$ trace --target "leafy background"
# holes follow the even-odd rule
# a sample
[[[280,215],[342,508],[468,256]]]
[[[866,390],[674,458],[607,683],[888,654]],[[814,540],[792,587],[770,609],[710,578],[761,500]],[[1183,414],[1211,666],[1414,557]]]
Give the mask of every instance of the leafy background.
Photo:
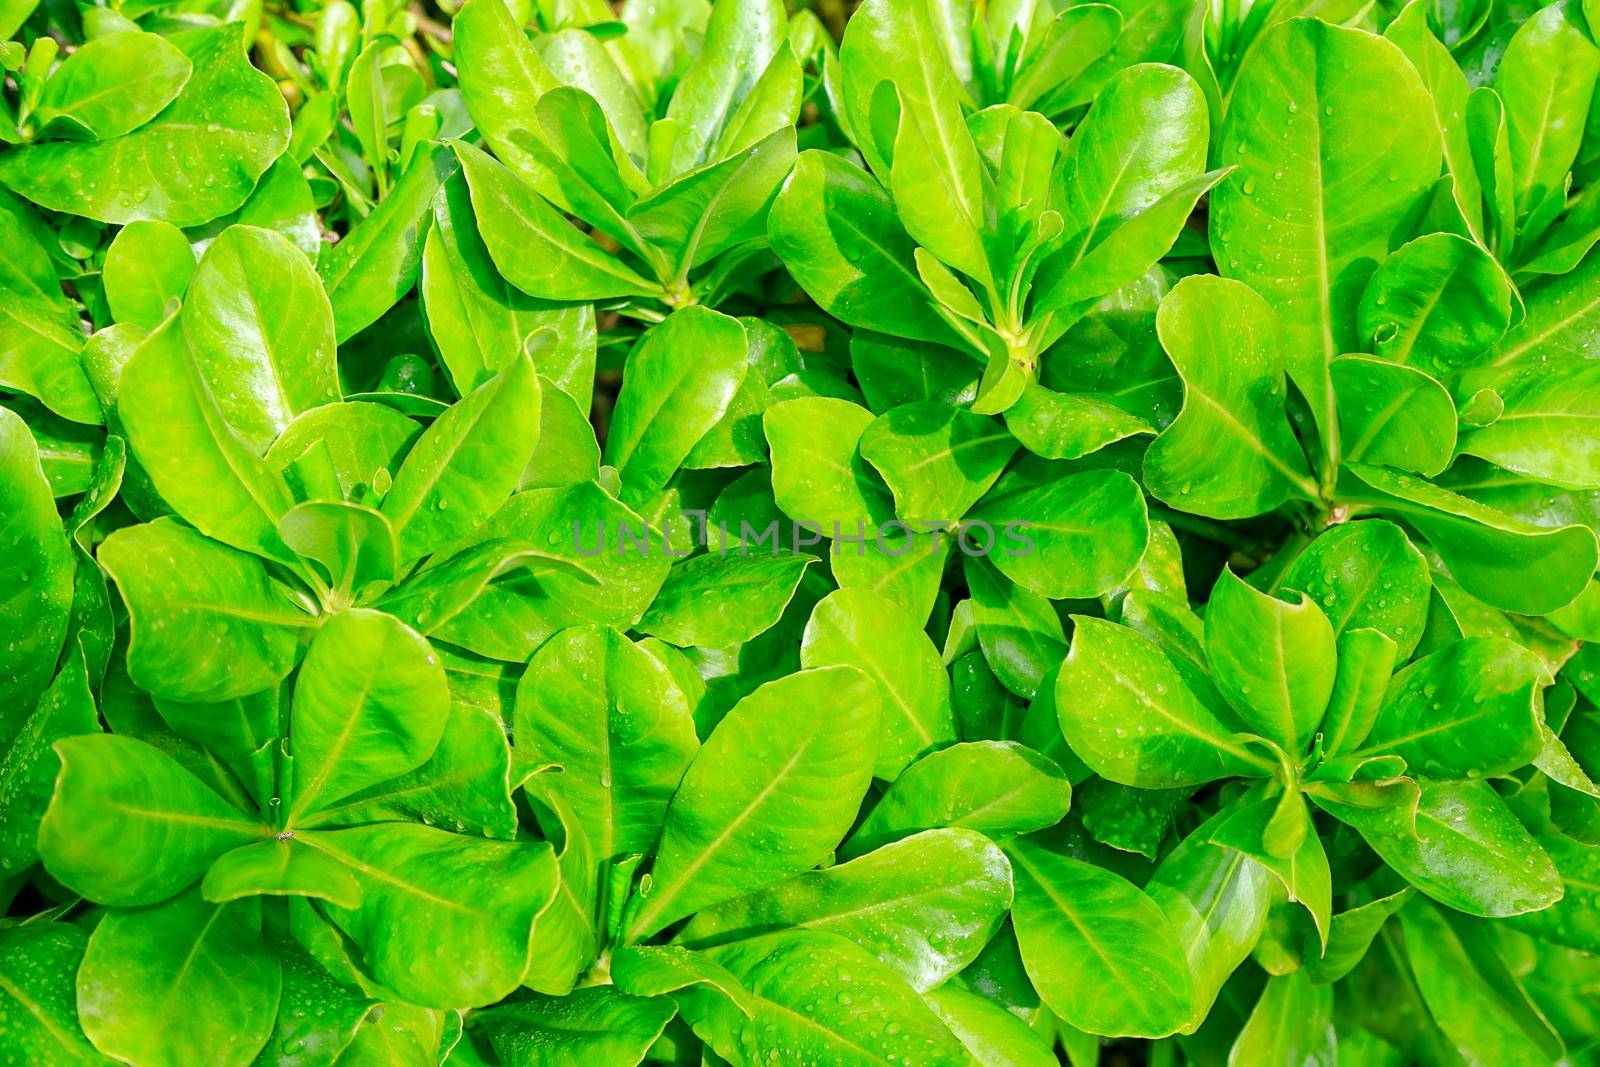
[[[418,3],[0,0],[0,903],[0,1064],[273,1064],[1527,1064],[1600,1062],[1600,660],[1600,251],[1600,6],[1592,0],[1109,0],[879,0],[794,6],[771,0],[468,0],[459,10]],[[1005,551],[1019,522],[1033,550]]]

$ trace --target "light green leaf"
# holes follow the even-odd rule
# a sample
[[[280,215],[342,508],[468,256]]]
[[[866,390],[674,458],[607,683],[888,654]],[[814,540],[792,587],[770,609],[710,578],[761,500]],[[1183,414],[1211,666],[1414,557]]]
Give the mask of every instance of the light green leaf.
[[[1153,899],[1115,873],[1057,853],[1026,838],[1007,847],[1017,882],[1013,915],[1018,942],[1028,974],[1047,1005],[1065,1021],[1082,1030],[1107,1036],[1160,1037],[1179,1030],[1193,1013],[1194,988],[1175,928]]]
[[[876,687],[867,675],[846,666],[800,672],[762,686],[728,712],[695,756],[669,808],[648,891],[638,899],[626,927],[630,941],[652,934],[679,918],[813,867],[828,856],[849,827],[870,780],[880,720]]]
[[[143,742],[114,734],[66,738],[54,746],[63,766],[53,799],[43,818],[39,835],[40,856],[53,877],[92,900],[125,908],[158,903],[196,882],[216,858],[230,849],[266,837],[267,827],[246,818],[165,754]]]
[[[840,851],[847,856],[860,856],[900,839],[929,830],[950,827],[976,831],[998,839],[1046,828],[1058,822],[1070,806],[1072,791],[1067,777],[1052,760],[1014,741],[972,741],[937,750],[910,765],[889,787]]]
[[[1229,280],[1200,276],[1185,279],[1162,301],[1156,320],[1162,345],[1184,381],[1184,409],[1151,445],[1144,459],[1144,479],[1152,494],[1179,509],[1218,518],[1243,518],[1269,511],[1295,496],[1317,496],[1284,409],[1284,337],[1275,308],[1249,287]]]
[[[100,141],[42,143],[11,150],[0,161],[0,182],[43,207],[111,223],[125,223],[138,219],[160,219],[180,226],[199,225],[235,209],[246,201],[258,179],[283,152],[290,136],[287,108],[273,81],[250,64],[242,46],[243,23],[226,24],[182,31],[168,37],[194,69],[175,100],[150,121],[122,136]]]

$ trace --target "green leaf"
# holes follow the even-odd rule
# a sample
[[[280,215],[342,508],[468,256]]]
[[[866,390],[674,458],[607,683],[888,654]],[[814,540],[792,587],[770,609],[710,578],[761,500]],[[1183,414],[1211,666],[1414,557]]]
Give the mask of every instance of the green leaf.
[[[573,226],[559,211],[513,173],[478,149],[460,143],[454,147],[467,181],[482,238],[497,267],[509,282],[529,295],[550,300],[597,300],[617,297],[660,295],[660,287],[632,270],[585,233]]]
[[[184,304],[182,325],[196,364],[224,419],[258,452],[264,452],[297,415],[313,407],[341,399],[336,365],[333,312],[314,269],[302,253],[280,234],[247,226],[232,226],[210,244],[195,269]]]
[[[395,527],[403,561],[410,562],[464,535],[494,514],[514,491],[533,454],[538,437],[541,390],[533,362],[524,354],[440,416],[422,435],[395,476],[394,485],[383,501],[382,512]]]
[[[799,875],[768,888],[698,913],[683,930],[678,942],[692,948],[703,948],[785,929],[819,930],[840,935],[862,946],[921,993],[937,987],[972,961],[1002,921],[1011,899],[1011,870],[1002,852],[981,834],[959,829],[935,829],[895,842],[847,863]]]
[[[826,858],[849,827],[870,780],[880,713],[874,684],[867,675],[845,666],[799,672],[761,687],[730,710],[697,753],[669,807],[647,894],[640,896],[626,926],[630,941],[646,936],[687,915],[813,867]]]
[[[20,1062],[57,1064],[67,1067],[103,1064],[105,1060],[80,1031],[74,979],[83,956],[87,938],[82,929],[66,923],[49,922],[0,930],[0,966],[7,978],[0,981],[0,1033],[5,1034],[9,1054]]]
[[[876,419],[861,436],[860,454],[880,472],[894,496],[896,514],[907,522],[957,521],[990,489],[1016,451],[1016,441],[992,419],[929,400],[897,407]]]
[[[296,664],[300,631],[312,625],[312,619],[270,578],[260,560],[217,543],[169,519],[115,531],[102,545],[97,556],[118,586],[130,614],[129,673],[142,688],[174,699],[200,702],[225,700],[265,690],[286,676]]]
[[[870,676],[877,685],[882,713],[874,774],[892,781],[907,765],[931,748],[956,740],[947,676],[934,645],[911,616],[889,600],[863,589],[840,589],[816,604],[801,640],[801,662],[805,667],[853,666]]]
[[[1364,809],[1317,799],[1319,804],[1356,829],[1379,855],[1422,892],[1448,906],[1472,915],[1500,918],[1540,910],[1559,900],[1563,892],[1560,877],[1553,863],[1489,785],[1480,781],[1422,782],[1420,803],[1413,814],[1408,805]]]
[[[1166,855],[1144,888],[1171,922],[1192,976],[1195,992],[1193,1013],[1183,1029],[1193,1030],[1211,1013],[1229,979],[1257,945],[1267,924],[1273,899],[1272,874],[1243,853],[1211,844],[1210,837],[1230,815],[1224,808],[1184,838]]]
[[[1521,646],[1496,638],[1467,638],[1414,662],[1394,676],[1382,709],[1364,746],[1364,750],[1400,754],[1412,769],[1435,778],[1497,776],[1527,765],[1541,750],[1541,690],[1546,680],[1545,669],[1538,656]]]
[[[438,634],[443,640],[512,662],[522,662],[552,633],[567,626],[597,623],[627,628],[637,623],[662,585],[671,563],[660,536],[638,515],[606,493],[597,483],[518,493],[474,536],[485,539],[509,537],[527,544],[544,545],[554,555],[586,567],[598,581],[552,572],[530,588],[527,583],[494,583],[484,589],[471,610],[455,617]]]
[[[40,856],[53,877],[99,903],[128,907],[159,903],[194,883],[221,853],[266,836],[267,828],[246,818],[162,752],[142,742],[113,734],[60,739],[54,747],[63,767],[39,831]]]
[[[276,534],[277,523],[293,503],[284,480],[261,460],[246,441],[227,423],[213,391],[202,378],[178,316],[171,317],[141,344],[124,369],[116,408],[135,455],[163,499],[204,535],[239,549],[282,562],[293,559]]]
[[[426,639],[385,613],[357,609],[341,612],[324,623],[313,640],[297,678],[290,721],[293,781],[288,810],[289,821],[419,766],[436,748],[449,714],[449,695],[444,672]]]
[[[1221,273],[1252,286],[1282,317],[1288,374],[1307,398],[1323,435],[1336,442],[1328,365],[1336,355],[1358,350],[1356,312],[1363,289],[1400,234],[1417,222],[1442,165],[1442,142],[1430,94],[1400,48],[1380,37],[1310,19],[1291,19],[1264,31],[1241,65],[1221,135],[1219,162],[1239,168],[1212,196],[1210,224],[1213,248]]]
[[[970,618],[989,667],[1008,690],[1031,701],[1051,670],[1059,665],[1067,649],[1067,641],[1054,605],[1046,598],[1014,584],[988,562],[976,557],[965,557],[962,568],[971,594]]]
[[[1051,1047],[1022,1020],[988,997],[969,992],[953,983],[924,994],[924,1000],[965,1046],[968,1052],[977,1062],[1012,1067],[1053,1067],[1059,1063]]]
[[[1324,610],[1337,636],[1356,629],[1376,629],[1398,645],[1397,661],[1407,660],[1421,637],[1427,613],[1431,580],[1425,559],[1396,524],[1374,518],[1334,527],[1313,541],[1288,567],[1281,580],[1281,588],[1305,593]]]
[[[1497,365],[1543,362],[1585,357],[1596,344],[1595,308],[1600,308],[1600,254],[1590,254],[1573,270],[1528,287],[1524,295],[1527,317],[1506,335],[1497,349],[1493,361]]]
[[[1360,964],[1387,920],[1415,896],[1415,889],[1405,888],[1398,892],[1349,909],[1333,916],[1330,923],[1326,946],[1303,954],[1305,968],[1314,982],[1331,983],[1344,977]]]
[[[10,877],[29,869],[36,860],[39,824],[49,802],[61,764],[52,747],[56,741],[73,736],[99,733],[101,729],[82,649],[75,648],[52,684],[39,699],[8,748],[0,754],[0,876]]]
[[[1406,908],[1399,915],[1408,962],[1418,988],[1439,1027],[1450,1037],[1464,1057],[1481,1062],[1547,1062],[1564,1058],[1563,1043],[1495,953],[1495,946],[1482,943],[1476,932],[1461,928],[1436,908],[1423,905]]]
[[[1600,429],[1600,376],[1592,364],[1586,361],[1503,367],[1463,374],[1457,389],[1466,397],[1481,389],[1492,389],[1503,405],[1499,417],[1487,426],[1467,430],[1462,436],[1458,451],[1476,456],[1540,482],[1581,489],[1600,488],[1600,461],[1586,445]]]
[[[747,642],[777,624],[813,559],[807,555],[722,554],[706,553],[673,566],[651,606],[638,623],[638,630],[681,647],[727,648]]]
[[[1232,730],[1193,688],[1169,655],[1146,637],[1104,620],[1074,615],[1076,627],[1071,649],[1057,679],[1055,697],[1061,728],[1074,752],[1106,779],[1141,788],[1163,788],[1202,784],[1230,776],[1270,774],[1272,765],[1243,746]]]
[[[1503,269],[1483,247],[1456,234],[1434,233],[1413,240],[1388,257],[1368,281],[1358,309],[1360,341],[1372,344],[1376,355],[1439,377],[1479,361],[1502,337],[1512,318],[1511,287]]]
[[[665,997],[634,997],[605,986],[578,989],[563,997],[550,997],[536,994],[501,1004],[473,1016],[472,1032],[485,1038],[500,1063],[509,1065],[560,1064],[572,1067],[591,1061],[631,1067],[640,1063],[674,1016],[677,1008]]]
[[[535,109],[539,97],[559,84],[502,0],[473,0],[461,8],[452,24],[460,73],[460,90],[474,124],[498,157],[527,181],[539,181],[546,172],[534,159],[530,141],[538,137],[540,129]]]
[[[779,508],[798,523],[809,523],[825,534],[833,534],[835,525],[862,536],[894,512],[890,494],[869,465],[858,454],[859,442],[874,419],[870,412],[851,401],[825,397],[804,397],[783,401],[768,408],[763,417],[766,436],[771,447],[773,492]]]
[[[705,308],[688,308],[677,312],[654,329],[630,352],[625,367],[625,384],[618,398],[603,460],[617,469],[623,483],[622,501],[635,506],[650,501],[664,488],[697,443],[724,416],[747,373],[748,338],[739,321]]]
[[[381,513],[360,505],[337,501],[301,503],[286,512],[278,527],[280,538],[299,556],[321,564],[333,589],[347,596],[357,594],[376,584],[386,585],[397,580],[399,550],[392,526]]]
[[[1332,1064],[1335,1060],[1337,1042],[1332,991],[1327,986],[1314,984],[1302,969],[1282,976],[1271,976],[1232,1047],[1228,1059],[1230,1067],[1259,1063]]]
[[[95,38],[73,52],[46,81],[35,117],[46,135],[56,132],[67,139],[108,140],[128,133],[150,121],[178,96],[194,69],[188,57],[169,40],[155,34],[132,30]]]
[[[439,190],[459,169],[456,154],[443,145],[424,145],[378,207],[317,261],[317,269],[333,309],[337,339],[341,344],[376,322],[413,288],[421,269],[430,208]]]
[[[148,330],[156,330],[166,319],[171,301],[183,299],[196,268],[196,253],[182,230],[167,222],[152,220],[135,220],[119,230],[106,252],[102,272],[102,284],[114,318],[119,323],[130,323]]]
[[[841,849],[843,855],[858,856],[921,832],[950,826],[1002,838],[1046,828],[1057,823],[1069,808],[1072,792],[1067,776],[1048,758],[1014,741],[973,741],[938,749],[909,766],[891,785]]]
[[[1566,175],[1577,155],[1600,67],[1600,50],[1584,32],[1571,4],[1551,4],[1529,17],[1511,38],[1500,61],[1494,84],[1505,105],[1517,214],[1520,220],[1539,207],[1550,194],[1562,195]]]
[[[1142,416],[1129,412],[1108,397],[1059,392],[1042,386],[1029,384],[1005,414],[1007,430],[1035,455],[1050,459],[1077,459],[1125,438],[1156,432],[1156,428]]]
[[[1465,590],[1496,607],[1525,614],[1545,613],[1570,603],[1585,588],[1600,555],[1593,531],[1576,526],[1540,527],[1411,476],[1362,464],[1346,468],[1363,484],[1357,489],[1406,519],[1424,535]]]
[[[1213,174],[1197,184],[1205,168],[1210,123],[1204,98],[1191,76],[1171,66],[1141,63],[1118,72],[1103,89],[1070,140],[1052,184],[1051,205],[1062,217],[1062,234],[1038,270],[1036,312],[1063,310],[1101,297],[1140,277],[1171,247],[1197,199],[1222,176]]]
[[[1334,633],[1325,614],[1303,592],[1294,604],[1259,592],[1225,569],[1213,588],[1205,619],[1205,653],[1217,686],[1252,729],[1276,742],[1285,751],[1295,755],[1304,752],[1321,722],[1334,685],[1336,659]]]
[[[69,612],[73,602],[73,558],[40,462],[37,447],[25,421],[8,409],[0,407],[0,510],[7,518],[0,526],[0,618],[8,637],[0,652],[0,738],[7,740],[14,737],[52,677],[67,629]]]
[[[720,1056],[739,1058],[745,1049],[754,1057],[797,1055],[853,1067],[880,1067],[908,1059],[935,1067],[953,1067],[964,1062],[961,1046],[903,981],[864,950],[839,937],[814,931],[784,931],[696,954],[687,953],[716,984],[698,985],[675,995],[682,1015]],[[845,1000],[817,996],[820,989],[846,982],[852,987]]]
[[[124,1061],[171,1067],[202,1061],[228,1067],[242,1067],[252,1062],[271,1032],[282,985],[281,968],[261,941],[261,905],[253,899],[218,905],[204,901],[195,890],[153,908],[112,912],[102,919],[90,937],[77,980],[82,1028],[99,1050]],[[189,1017],[183,1026],[173,1026],[173,1005],[181,1005]]]
[[[1339,426],[1346,460],[1435,476],[1449,466],[1456,450],[1457,409],[1443,386],[1423,372],[1370,357],[1356,355],[1336,358],[1330,366],[1330,377],[1338,402]]]
[[[290,136],[287,108],[271,79],[251,66],[242,46],[243,24],[229,23],[178,32],[168,38],[194,69],[174,101],[151,120],[124,135],[100,141],[42,143],[10,150],[0,161],[0,182],[45,208],[118,224],[140,219],[159,219],[180,226],[198,225],[238,208],[254,189],[257,180],[283,152]]]
[[[1127,581],[1145,553],[1150,537],[1145,502],[1137,484],[1126,472],[1103,469],[1055,477],[1019,470],[1005,476],[971,513],[972,530],[961,533],[962,550],[985,552],[998,570],[1024,589],[1054,599],[1095,597]]]
[[[1284,334],[1275,308],[1249,287],[1229,280],[1198,276],[1183,280],[1161,303],[1156,325],[1162,345],[1184,381],[1184,409],[1151,445],[1144,459],[1144,479],[1152,494],[1179,509],[1218,518],[1243,518],[1269,511],[1295,496],[1317,496],[1284,409]]]
[[[1332,884],[1328,858],[1316,830],[1308,825],[1310,816],[1301,797],[1285,794],[1252,801],[1235,811],[1211,834],[1210,841],[1214,844],[1235,850],[1266,868],[1281,882],[1290,902],[1303,905],[1311,916],[1319,937],[1319,949],[1327,943],[1331,920]],[[1297,807],[1301,838],[1298,844],[1288,848],[1278,847],[1274,832],[1283,821],[1283,805]]]
[[[568,836],[583,835],[598,869],[588,872],[588,883],[575,889],[591,900],[600,875],[614,858],[651,851],[657,841],[670,800],[699,746],[689,703],[666,667],[612,627],[585,627],[564,630],[538,649],[518,685],[513,725],[519,765],[526,767],[547,762],[561,766],[561,774],[536,776],[527,788],[556,799],[574,818],[567,828]]]
[[[1151,898],[1117,874],[1062,855],[1026,838],[1007,846],[1017,883],[1013,915],[1018,942],[1029,977],[1050,1009],[1076,1028],[1105,1036],[1161,1037],[1179,1030],[1193,1012],[1194,989],[1174,925]]]
[[[1597,873],[1600,869],[1600,846],[1579,842],[1557,833],[1539,837],[1539,845],[1553,860],[1565,888],[1564,896],[1549,907],[1508,919],[1508,925],[1551,943],[1593,954],[1600,943],[1600,911],[1596,910]]]
[[[848,325],[913,339],[957,346],[961,343],[936,309],[935,301],[918,276],[913,257],[914,242],[904,227],[887,192],[866,171],[829,152],[809,151],[799,154],[794,169],[772,207],[767,226],[772,247],[802,288],[825,310]]]
[[[63,295],[50,249],[57,241],[27,205],[8,191],[0,191],[0,238],[8,253],[0,263],[0,294],[7,311],[0,319],[0,387],[33,396],[62,417],[85,423],[100,425],[105,419],[79,357],[85,345],[76,310]]]
[[[726,129],[737,121],[738,106],[753,93],[783,44],[788,29],[784,6],[774,0],[722,0],[714,4],[705,31],[705,40],[697,59],[689,65],[673,94],[666,115],[678,130],[669,168],[674,175],[713,158],[712,149],[722,140]]]
[[[680,278],[744,241],[765,240],[769,205],[793,167],[796,155],[794,130],[786,128],[771,134],[734,156],[689,172],[638,201],[628,212],[628,223],[675,268]]]
[[[490,841],[419,825],[388,823],[340,830],[301,832],[299,839],[350,868],[364,889],[362,904],[354,910],[328,906],[335,922],[356,944],[373,976],[404,998],[425,1006],[467,1008],[496,1002],[518,987],[529,965],[535,924],[549,907],[558,887],[555,860],[548,844]]]
[[[528,348],[541,329],[554,330],[554,342],[531,350],[537,368],[586,406],[593,383],[594,311],[588,306],[558,306],[528,297],[509,284],[494,265],[473,218],[466,180],[458,175],[447,180],[433,202],[433,220],[424,245],[420,285],[430,335],[459,394],[466,395]]]
[[[260,895],[315,897],[345,908],[358,907],[362,894],[361,885],[347,868],[323,853],[316,852],[291,838],[257,842],[226,853],[211,865],[202,882],[202,894],[206,900],[219,903]]]

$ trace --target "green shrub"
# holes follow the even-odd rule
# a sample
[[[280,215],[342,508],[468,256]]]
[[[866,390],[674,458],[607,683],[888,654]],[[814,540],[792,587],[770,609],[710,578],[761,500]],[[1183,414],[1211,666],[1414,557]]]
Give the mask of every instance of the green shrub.
[[[69,5],[13,0],[0,21],[0,809],[0,1065],[785,1064],[1519,1064],[1600,1062],[1600,584],[1600,9],[1594,2],[890,0],[523,1]]]

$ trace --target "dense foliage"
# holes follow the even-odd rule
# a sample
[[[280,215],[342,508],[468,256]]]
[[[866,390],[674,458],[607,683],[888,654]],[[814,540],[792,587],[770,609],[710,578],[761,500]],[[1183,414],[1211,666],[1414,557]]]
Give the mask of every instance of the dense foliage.
[[[272,1065],[1033,1064],[1600,1065],[1600,322],[1600,3],[1595,0],[817,0],[467,0],[462,6],[377,0],[0,0],[0,1064]]]

